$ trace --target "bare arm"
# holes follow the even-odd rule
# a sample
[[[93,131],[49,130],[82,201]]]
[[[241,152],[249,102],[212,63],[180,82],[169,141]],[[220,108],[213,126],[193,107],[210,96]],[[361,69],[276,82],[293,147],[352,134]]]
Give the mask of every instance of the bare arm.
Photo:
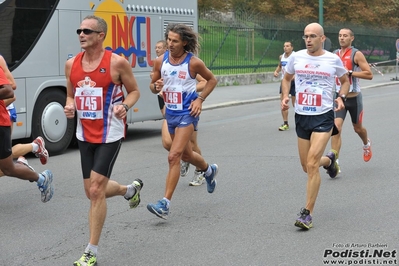
[[[214,89],[217,84],[217,80],[213,74],[206,66],[202,60],[197,57],[192,57],[190,60],[190,67],[189,71],[191,76],[195,75],[195,76],[199,75],[207,81],[202,91],[200,96],[195,100],[191,102],[189,109],[191,110],[189,114],[196,117],[200,115],[202,108],[202,104]]]
[[[163,82],[161,79],[161,75],[160,71],[162,63],[163,57],[163,55],[161,55],[161,56],[155,59],[151,77],[151,81],[149,85],[149,87],[152,93],[156,94],[160,92],[162,88],[161,84],[163,84]]]
[[[274,77],[277,77],[279,74],[282,68],[281,61],[282,55],[279,56],[279,61],[280,61],[276,68],[276,70],[274,72]]]
[[[5,99],[4,100],[5,105],[7,106],[14,102],[16,99],[15,95],[14,97]]]
[[[126,59],[120,56],[116,55],[117,59],[117,68],[119,71],[120,79],[126,89],[127,95],[123,103],[128,105],[129,107],[130,108],[136,104],[136,103],[140,97],[140,93],[136,79],[133,73],[129,63]]]
[[[349,79],[347,75],[344,75],[339,78],[341,85],[340,92],[339,90],[340,95],[348,95],[350,87],[350,84]]]
[[[341,85],[340,91],[339,94],[342,95],[348,95],[350,87],[350,84],[348,76],[345,74],[339,78]],[[339,98],[335,99],[336,107],[334,110],[334,111],[338,111],[343,109],[344,108],[345,108],[343,100],[341,97],[337,97]]]
[[[7,64],[4,58],[0,55],[0,66],[3,70],[5,74],[7,79],[9,80],[10,84],[15,91],[16,88],[16,83],[11,73],[8,68]]]
[[[201,75],[197,74],[196,77],[197,82],[196,89],[197,92],[202,92],[205,87],[205,86],[207,82],[208,81],[204,79]]]
[[[289,93],[291,84],[291,80],[294,78],[294,74],[285,73],[284,77],[283,77],[281,85],[282,89],[282,99],[287,98],[289,98]]]
[[[9,98],[13,98],[14,96],[14,92],[11,85],[9,84],[3,84],[5,85],[0,85],[0,100],[3,100]]]
[[[290,74],[286,72],[281,82],[281,100],[282,98],[281,105],[281,109],[284,110],[288,110],[289,108],[289,93],[291,84],[291,80],[294,78],[294,74]]]
[[[72,65],[74,61],[75,57],[73,57],[66,62],[65,67],[66,84],[67,92],[66,103],[64,108],[64,112],[67,118],[69,119],[74,118],[75,112],[74,94],[73,91],[73,85],[70,80],[70,74]]]
[[[124,85],[127,94],[123,102],[129,109],[136,104],[140,96],[140,93],[137,82],[133,74],[132,70],[128,61],[124,58],[118,55],[113,54],[111,65],[115,67],[117,73],[113,73],[113,75],[119,75],[120,82]],[[128,112],[123,105],[118,105],[114,107],[115,115],[120,118],[124,118]]]
[[[363,53],[359,51],[358,50],[355,54],[354,61],[360,67],[361,71],[352,73],[352,76],[358,78],[371,80],[373,78],[373,74],[369,65]]]
[[[202,60],[197,57],[192,57],[190,63],[190,73],[198,75],[199,74],[202,78],[206,80],[206,83],[201,93],[201,98],[206,99],[217,85],[217,80],[216,78],[211,71],[207,68]]]

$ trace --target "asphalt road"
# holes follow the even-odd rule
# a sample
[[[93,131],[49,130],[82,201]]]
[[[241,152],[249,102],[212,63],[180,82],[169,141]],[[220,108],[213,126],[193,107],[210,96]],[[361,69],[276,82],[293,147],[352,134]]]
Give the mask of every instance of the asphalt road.
[[[193,171],[193,166],[187,177],[181,178],[172,200],[169,220],[163,221],[147,211],[146,204],[162,199],[167,168],[167,152],[162,149],[160,134],[161,121],[138,123],[130,127],[114,168],[112,178],[123,184],[131,183],[137,177],[144,181],[140,207],[131,211],[122,196],[108,199],[108,213],[99,248],[98,266],[119,265],[307,265],[327,265],[326,259],[342,258],[346,265],[374,265],[378,264],[361,264],[354,259],[373,260],[374,250],[386,252],[385,260],[395,259],[399,247],[398,177],[399,167],[397,161],[397,133],[399,129],[396,117],[399,99],[398,84],[364,90],[363,97],[365,107],[364,122],[373,144],[373,158],[366,164],[362,158],[362,143],[351,127],[349,117],[345,124],[340,161],[343,173],[333,180],[322,170],[322,183],[313,218],[314,228],[305,232],[293,226],[300,209],[305,203],[306,176],[299,163],[294,126],[287,132],[278,132],[281,119],[278,101],[265,101],[204,111],[200,120],[199,143],[206,161],[219,164],[218,185],[213,194],[207,194],[206,185],[199,187],[188,187]],[[0,253],[0,265],[72,265],[73,261],[80,257],[88,240],[87,214],[89,203],[84,194],[81,176],[78,149],[69,149],[65,154],[51,158],[46,166],[54,172],[55,196],[46,204],[41,203],[39,192],[34,184],[7,177],[0,178],[0,224],[1,230]],[[36,170],[45,169],[35,157],[27,157]],[[290,121],[294,117],[290,109]],[[367,257],[359,257],[362,251]]]

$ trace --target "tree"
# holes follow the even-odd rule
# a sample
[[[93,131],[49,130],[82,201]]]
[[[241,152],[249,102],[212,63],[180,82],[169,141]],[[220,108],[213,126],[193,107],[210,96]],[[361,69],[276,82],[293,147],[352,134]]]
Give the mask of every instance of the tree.
[[[199,13],[203,16],[209,12],[214,10],[219,11],[225,11],[229,9],[229,2],[228,0],[224,1],[204,0],[198,0],[198,7]]]
[[[324,0],[323,5],[324,23],[332,25],[337,22],[351,23],[361,25],[392,28],[399,29],[399,0]],[[212,8],[218,10],[224,10],[229,9],[243,16],[248,16],[247,19],[259,15],[282,15],[291,20],[298,21],[318,21],[319,17],[319,1],[311,0],[228,0],[224,1],[202,0],[198,0],[199,10],[204,10],[208,8]]]

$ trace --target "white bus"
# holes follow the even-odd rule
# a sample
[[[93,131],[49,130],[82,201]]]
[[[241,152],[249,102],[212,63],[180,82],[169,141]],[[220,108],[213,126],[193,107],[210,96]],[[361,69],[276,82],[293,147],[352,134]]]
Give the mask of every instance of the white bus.
[[[157,96],[151,93],[148,87],[150,82],[149,74],[156,56],[154,47],[157,41],[164,38],[164,31],[168,23],[175,22],[184,23],[198,30],[197,0],[175,0],[171,1],[157,0],[6,0],[0,0],[0,53],[5,59],[16,81],[17,85],[15,106],[17,110],[18,118],[13,130],[12,139],[35,138],[40,135],[45,139],[46,147],[51,155],[60,154],[68,147],[75,138],[75,129],[76,121],[66,119],[63,109],[66,97],[66,82],[64,74],[65,61],[81,51],[76,31],[80,26],[80,22],[88,15],[95,15],[104,18],[109,26],[105,43],[106,48],[126,57],[130,62],[141,92],[141,97],[135,106],[129,111],[127,123],[161,119]]]

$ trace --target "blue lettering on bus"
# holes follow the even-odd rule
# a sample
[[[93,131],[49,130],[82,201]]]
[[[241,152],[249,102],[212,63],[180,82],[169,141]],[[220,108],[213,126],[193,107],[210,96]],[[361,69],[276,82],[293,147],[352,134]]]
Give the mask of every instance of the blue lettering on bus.
[[[114,47],[114,49],[111,47],[104,48],[113,52],[119,55],[123,55],[128,59],[133,53],[137,58],[137,62],[140,67],[147,67],[146,57],[148,61],[147,54],[146,49],[151,49],[149,48],[150,43],[146,43],[147,48],[143,47],[144,50],[141,49],[143,43],[142,40],[142,28],[147,29],[146,25],[147,23],[147,18],[142,16],[134,16],[135,31],[134,33],[133,27],[129,27],[131,38],[133,38],[133,33],[136,38],[133,46],[133,43],[129,43],[129,47],[127,50],[123,47]],[[151,32],[147,31],[145,35],[147,36],[151,36]],[[118,32],[117,32],[112,36],[117,36]],[[128,18],[132,20],[132,17]],[[127,30],[129,29],[124,29]]]

